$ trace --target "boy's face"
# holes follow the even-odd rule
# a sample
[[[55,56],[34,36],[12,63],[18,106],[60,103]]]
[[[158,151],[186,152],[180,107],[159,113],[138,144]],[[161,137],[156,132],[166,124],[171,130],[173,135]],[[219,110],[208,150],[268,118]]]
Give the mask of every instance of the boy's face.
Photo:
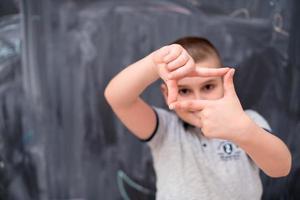
[[[223,82],[222,77],[186,77],[177,81],[178,88],[178,92],[177,101],[190,100],[215,100],[223,97],[224,93],[223,88]],[[195,112],[188,111],[177,109],[175,109],[176,114],[184,121],[196,127],[197,121],[201,120],[199,116],[199,111]],[[196,63],[196,67],[213,68],[220,66],[220,62],[216,59],[210,58],[198,63]],[[165,100],[167,96],[166,88],[165,85],[163,89],[164,91]]]

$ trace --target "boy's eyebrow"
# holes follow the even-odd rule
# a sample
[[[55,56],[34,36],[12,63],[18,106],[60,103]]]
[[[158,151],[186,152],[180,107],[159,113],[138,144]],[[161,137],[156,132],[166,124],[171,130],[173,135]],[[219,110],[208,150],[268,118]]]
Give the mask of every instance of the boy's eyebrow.
[[[203,85],[211,83],[215,81],[216,81],[217,78],[212,78],[210,79],[205,81],[199,84],[202,85]],[[178,87],[189,87],[189,85],[182,84],[178,83]]]

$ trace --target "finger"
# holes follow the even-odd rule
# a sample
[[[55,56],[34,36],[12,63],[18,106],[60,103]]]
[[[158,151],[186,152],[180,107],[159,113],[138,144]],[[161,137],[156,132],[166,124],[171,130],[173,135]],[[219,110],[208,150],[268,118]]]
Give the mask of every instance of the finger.
[[[235,69],[233,69],[229,70],[225,75],[224,78],[223,82],[224,80],[224,91],[225,95],[224,96],[230,95],[234,95],[236,94],[233,81],[233,77],[235,72]]]
[[[212,77],[223,76],[231,69],[227,67],[223,68],[208,68],[200,67],[196,67],[194,71],[193,71],[187,76],[195,76]]]
[[[177,82],[176,80],[167,80],[166,83],[168,90],[168,97],[167,101],[168,105],[169,105],[177,100],[178,91]]]
[[[188,61],[190,57],[188,55],[184,50],[180,55],[179,57],[167,64],[167,66],[168,70],[172,71],[180,67],[185,65]]]
[[[160,72],[160,76],[164,81],[165,83],[168,79],[169,71],[167,70],[166,65],[165,63],[161,63],[156,66],[158,67]]]
[[[180,45],[174,44],[169,46],[170,50],[169,54],[166,55],[163,60],[166,63],[168,63],[174,60],[180,55],[183,50],[183,49]]]
[[[202,110],[209,105],[209,101],[207,100],[186,100],[182,101],[178,101],[171,103],[170,107],[173,109],[180,109],[188,111],[200,111]]]
[[[169,46],[165,46],[161,48],[155,52],[154,51],[153,58],[154,62],[157,63],[164,63],[163,58],[164,60],[164,57],[170,53],[170,48]]]
[[[167,55],[170,51],[170,47],[169,46],[165,46],[161,48],[160,48],[159,52],[160,50],[160,55],[163,56]]]
[[[170,74],[168,76],[169,79],[178,79],[182,78],[193,72],[195,68],[195,64],[193,59],[189,59],[187,63],[182,67],[172,72],[170,72]]]

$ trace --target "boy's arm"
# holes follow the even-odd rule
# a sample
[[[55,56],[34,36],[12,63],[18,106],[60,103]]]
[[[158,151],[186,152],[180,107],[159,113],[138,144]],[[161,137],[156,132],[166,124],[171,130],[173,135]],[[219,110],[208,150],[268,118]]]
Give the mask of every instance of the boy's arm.
[[[198,115],[200,119],[198,126],[206,137],[223,139],[232,141],[246,151],[247,153],[258,166],[260,168],[269,176],[274,177],[286,176],[289,172],[291,168],[291,155],[287,147],[280,139],[261,128],[245,113],[241,105],[234,89],[233,78],[234,71],[232,68],[224,77],[224,94],[223,98],[216,100],[196,100],[176,102],[171,104],[172,109],[183,109],[193,111],[198,111]]]
[[[291,169],[291,163],[292,161],[291,154],[284,142],[274,135],[268,132],[259,126],[245,113],[240,105],[237,95],[236,95],[232,78],[233,78],[233,73],[230,77],[225,75],[224,82],[225,86],[225,92],[228,102],[227,107],[231,107],[232,112],[230,112],[232,119],[236,122],[235,127],[239,129],[239,134],[233,134],[228,138],[238,145],[247,152],[247,153],[257,165],[261,169],[268,175],[272,177],[280,177],[288,175]],[[237,110],[239,109],[229,106],[234,104],[234,103],[239,104],[241,112]],[[234,128],[232,133],[237,133]],[[237,113],[236,116],[233,112]]]
[[[291,155],[288,149],[284,143],[278,138],[260,127],[254,122],[249,118],[245,117],[243,133],[233,139],[234,142],[247,152],[247,153],[258,166],[268,175],[272,177],[279,177],[288,175],[290,171],[291,167],[291,161],[292,163]]]
[[[154,130],[156,125],[156,119],[155,114],[151,107],[139,97],[146,87],[158,79],[160,77],[157,73],[154,68],[155,64],[152,59],[151,54],[129,66],[122,71],[115,77],[109,83],[105,90],[105,97],[115,113],[121,121],[125,124],[128,129],[140,139],[147,139]]]

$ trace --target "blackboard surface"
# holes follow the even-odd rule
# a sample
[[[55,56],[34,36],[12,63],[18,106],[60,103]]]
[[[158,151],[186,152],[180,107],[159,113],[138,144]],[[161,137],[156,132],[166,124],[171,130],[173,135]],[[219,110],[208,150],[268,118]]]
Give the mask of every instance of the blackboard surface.
[[[0,194],[3,199],[53,199],[57,200],[140,199],[155,199],[155,175],[152,164],[152,159],[147,145],[137,140],[119,121],[104,100],[103,91],[109,80],[118,72],[128,65],[160,47],[182,36],[195,35],[206,37],[212,41],[220,51],[224,63],[237,69],[235,80],[237,91],[244,108],[251,108],[257,110],[268,120],[274,133],[286,142],[293,154],[293,170],[287,178],[273,179],[261,174],[264,186],[263,199],[299,199],[299,133],[300,127],[299,84],[299,28],[296,24],[300,17],[296,10],[300,8],[298,1],[255,1],[251,3],[245,0],[227,2],[218,0],[202,1],[96,1],[55,0],[43,1],[23,0],[22,5],[22,17],[0,18],[0,45],[8,43],[12,53],[0,58],[0,66],[8,66],[6,71],[0,71],[0,106],[1,136],[0,155],[5,167],[0,169],[1,183]],[[159,88],[159,83],[154,83],[143,95],[144,99],[153,105],[165,107]],[[20,53],[18,46],[21,37],[23,46]],[[15,28],[7,32],[7,27],[13,24]],[[20,22],[24,25],[21,33]]]

